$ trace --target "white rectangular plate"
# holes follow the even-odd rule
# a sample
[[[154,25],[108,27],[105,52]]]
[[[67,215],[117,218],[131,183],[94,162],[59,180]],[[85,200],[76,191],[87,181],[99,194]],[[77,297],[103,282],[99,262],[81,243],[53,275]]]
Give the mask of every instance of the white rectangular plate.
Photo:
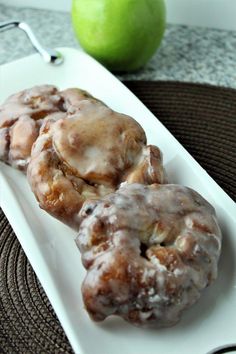
[[[69,87],[80,87],[90,92],[116,110],[133,116],[144,128],[149,143],[158,145],[163,152],[165,165],[170,181],[192,187],[204,196],[216,209],[224,236],[223,251],[219,267],[219,276],[215,284],[205,291],[200,301],[185,313],[180,323],[172,328],[160,330],[145,330],[136,328],[117,318],[109,319],[98,325],[91,321],[83,307],[80,288],[85,272],[81,264],[79,252],[74,242],[75,232],[51,217],[39,208],[23,174],[1,163],[0,184],[1,205],[51,302],[76,354],[158,354],[204,354],[213,348],[229,343],[236,342],[236,240],[235,236],[236,228],[236,208],[235,204],[143,104],[119,81],[115,77],[89,56],[77,50],[66,48],[59,48],[66,59],[63,65],[56,67],[45,64],[37,54],[22,59],[0,67],[0,102],[13,93],[25,88],[44,83],[53,84],[62,89]]]

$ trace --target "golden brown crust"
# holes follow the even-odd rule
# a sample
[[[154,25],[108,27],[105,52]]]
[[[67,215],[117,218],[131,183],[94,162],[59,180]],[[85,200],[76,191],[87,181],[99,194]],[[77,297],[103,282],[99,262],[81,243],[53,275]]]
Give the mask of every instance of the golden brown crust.
[[[116,190],[121,183],[137,181],[141,183],[162,183],[164,174],[160,150],[153,146],[146,146],[146,136],[140,125],[131,117],[115,112],[100,102],[93,100],[82,100],[76,113],[56,122],[48,121],[41,129],[40,134],[33,147],[31,161],[28,168],[28,179],[41,207],[59,219],[76,228],[79,226],[78,213],[84,200],[101,197]],[[73,208],[67,208],[67,198],[69,194],[73,195]],[[66,217],[62,213],[64,199],[65,203]],[[78,198],[78,203],[74,202]]]
[[[108,315],[118,315],[133,324],[141,326],[153,325],[159,327],[171,326],[178,321],[183,311],[199,299],[202,290],[216,278],[217,272],[217,265],[221,248],[221,233],[215,217],[215,212],[211,205],[197,193],[188,188],[177,185],[154,185],[148,186],[137,184],[127,184],[114,193],[99,200],[85,202],[80,212],[81,225],[76,241],[82,255],[83,264],[88,271],[82,286],[82,293],[86,309],[93,320],[98,321],[104,320]]]
[[[68,89],[60,92],[56,87],[49,85],[41,85],[17,93],[9,97],[0,107],[0,160],[1,160],[21,170],[26,170],[30,157],[32,145],[38,136],[40,127],[44,121],[48,119],[53,120],[57,120],[66,117],[66,114],[73,114],[79,107],[80,102],[85,99],[96,100],[85,91],[75,88]]]

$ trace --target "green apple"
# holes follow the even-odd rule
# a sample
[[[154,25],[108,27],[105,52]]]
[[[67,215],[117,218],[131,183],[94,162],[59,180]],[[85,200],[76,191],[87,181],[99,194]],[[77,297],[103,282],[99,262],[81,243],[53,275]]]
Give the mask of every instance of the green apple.
[[[76,36],[84,50],[94,57],[108,68],[115,71],[127,71],[139,69],[149,60],[159,46],[165,30],[165,5],[164,0],[73,0],[72,5],[72,21]]]

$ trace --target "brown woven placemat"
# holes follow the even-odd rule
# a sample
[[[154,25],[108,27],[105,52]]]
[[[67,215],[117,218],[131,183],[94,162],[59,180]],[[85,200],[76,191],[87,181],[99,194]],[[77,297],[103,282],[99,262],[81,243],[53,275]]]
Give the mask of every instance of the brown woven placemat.
[[[125,83],[157,117],[224,190],[230,195],[232,199],[236,200],[236,97],[236,90],[227,88],[223,88],[207,85],[172,82],[136,82],[130,82]]]
[[[201,85],[171,82],[137,82],[124,82],[147,106],[164,124],[199,162],[232,198],[236,200],[236,159],[235,155],[236,149],[236,90]],[[19,243],[2,211],[0,211],[0,353],[15,354],[73,353],[72,349],[48,300]]]

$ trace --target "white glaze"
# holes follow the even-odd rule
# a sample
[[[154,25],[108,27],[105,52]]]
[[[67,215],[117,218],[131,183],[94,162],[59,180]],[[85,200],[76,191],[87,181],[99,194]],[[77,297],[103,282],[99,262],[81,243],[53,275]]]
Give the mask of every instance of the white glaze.
[[[60,120],[49,119],[42,125],[39,136],[34,144],[27,174],[32,190],[43,209],[67,224],[78,230],[80,223],[79,211],[85,200],[101,197],[113,192],[124,182],[132,183],[137,182],[147,184],[164,182],[164,171],[162,163],[162,154],[158,148],[150,145],[146,147],[146,136],[140,125],[131,117],[115,112],[94,98],[86,98],[76,105],[77,112]],[[44,188],[47,182],[49,188]]]
[[[154,325],[158,327],[170,326],[178,321],[184,309],[196,302],[200,296],[203,289],[214,281],[217,275],[217,263],[219,258],[221,246],[221,235],[212,206],[197,193],[188,188],[176,185],[156,185],[146,186],[138,184],[125,184],[115,193],[107,196],[101,200],[90,201],[86,202],[80,213],[82,221],[77,240],[77,244],[81,252],[84,265],[88,270],[82,289],[85,305],[91,317],[98,321],[105,319],[109,314],[118,314],[128,321],[137,325]],[[140,252],[141,243],[146,245],[145,255]]]
[[[68,112],[74,112],[79,109],[80,102],[86,99],[93,99],[87,92],[74,88],[59,92],[56,87],[49,85],[42,85],[30,88],[17,93],[9,97],[0,107],[0,159],[18,169],[26,170],[30,158],[32,145],[38,136],[40,127],[47,120],[55,121],[67,117]]]

